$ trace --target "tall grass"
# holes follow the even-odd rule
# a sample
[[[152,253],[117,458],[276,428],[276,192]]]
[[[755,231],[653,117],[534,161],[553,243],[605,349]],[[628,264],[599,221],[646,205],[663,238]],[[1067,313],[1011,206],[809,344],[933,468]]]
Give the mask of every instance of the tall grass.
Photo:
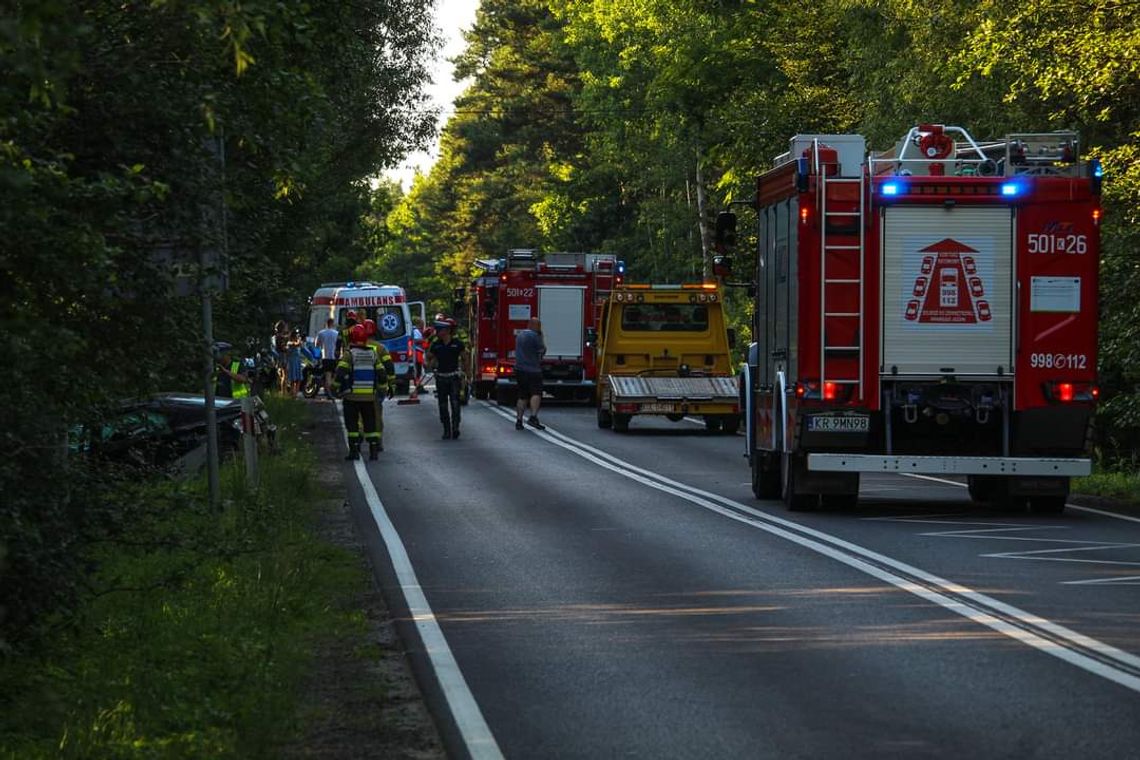
[[[209,510],[202,482],[153,484],[123,492],[137,518],[121,533],[87,549],[91,569],[85,601],[32,652],[0,660],[0,756],[14,758],[271,757],[296,728],[294,696],[314,642],[360,624],[344,602],[366,582],[359,564],[349,553],[324,543],[314,535],[314,454],[297,435],[307,413],[302,403],[278,401],[271,408],[281,431],[283,453],[262,458],[261,488],[254,493],[245,488],[243,463],[234,460],[223,467],[224,512]]]

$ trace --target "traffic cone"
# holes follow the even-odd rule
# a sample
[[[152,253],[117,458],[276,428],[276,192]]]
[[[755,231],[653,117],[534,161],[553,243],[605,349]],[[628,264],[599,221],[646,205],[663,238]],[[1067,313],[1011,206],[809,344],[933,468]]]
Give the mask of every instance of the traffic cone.
[[[398,400],[397,405],[405,405],[420,404],[419,393],[422,386],[430,379],[434,376],[434,372],[421,380],[421,382],[413,385],[412,391],[408,398]]]

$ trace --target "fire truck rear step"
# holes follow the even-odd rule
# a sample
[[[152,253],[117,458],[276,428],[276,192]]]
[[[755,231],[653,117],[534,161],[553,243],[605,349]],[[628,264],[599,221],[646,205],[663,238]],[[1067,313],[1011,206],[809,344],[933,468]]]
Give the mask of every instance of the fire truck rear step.
[[[1003,457],[937,456],[817,453],[809,453],[807,466],[810,471],[833,472],[865,472],[972,475],[1007,475],[1073,477],[1087,476],[1092,472],[1091,458]]]

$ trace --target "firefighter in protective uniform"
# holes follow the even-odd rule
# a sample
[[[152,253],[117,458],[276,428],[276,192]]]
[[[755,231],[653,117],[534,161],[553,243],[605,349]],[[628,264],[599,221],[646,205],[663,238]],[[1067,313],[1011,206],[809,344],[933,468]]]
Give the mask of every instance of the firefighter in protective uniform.
[[[363,438],[369,442],[369,460],[376,460],[383,448],[381,433],[378,424],[380,413],[380,402],[386,389],[391,392],[391,379],[394,375],[394,367],[389,356],[382,358],[380,354],[367,344],[367,328],[359,323],[349,330],[349,345],[338,360],[335,384],[341,396],[349,449],[348,460],[359,460]]]

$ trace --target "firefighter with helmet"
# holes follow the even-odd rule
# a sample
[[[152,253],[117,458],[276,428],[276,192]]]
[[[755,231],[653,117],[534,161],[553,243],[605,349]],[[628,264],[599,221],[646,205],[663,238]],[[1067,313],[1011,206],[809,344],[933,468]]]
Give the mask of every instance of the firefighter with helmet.
[[[349,310],[345,315],[345,325],[340,331],[340,337],[338,338],[336,350],[338,357],[348,350],[349,343],[349,332],[360,320],[357,312],[353,310]]]
[[[335,384],[341,397],[349,450],[347,460],[360,460],[362,441],[367,440],[369,444],[369,459],[375,461],[383,449],[381,432],[378,427],[379,407],[385,388],[391,392],[391,379],[394,375],[394,368],[390,358],[385,362],[378,353],[369,346],[367,328],[362,324],[355,324],[348,332],[349,345],[338,360]]]
[[[362,323],[366,329],[368,337],[367,344],[377,355],[380,362],[385,366],[388,377],[386,389],[386,398],[393,398],[395,394],[395,385],[396,375],[394,362],[389,352],[382,342],[377,337],[377,327],[375,321],[370,318],[365,318]],[[385,396],[385,392],[378,392],[376,399],[377,430],[382,436],[384,428],[382,404]]]

